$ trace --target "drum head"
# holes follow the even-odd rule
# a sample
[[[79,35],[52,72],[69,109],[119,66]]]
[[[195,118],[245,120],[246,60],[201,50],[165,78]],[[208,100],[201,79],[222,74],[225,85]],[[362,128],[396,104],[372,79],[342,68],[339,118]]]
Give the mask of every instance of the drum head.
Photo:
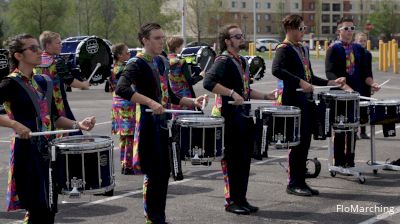
[[[8,62],[9,55],[8,57],[9,53],[6,49],[0,49],[0,81],[5,77],[10,74],[9,61]]]
[[[400,105],[400,101],[399,100],[395,100],[394,99],[390,100],[386,100],[374,101],[370,101],[370,105],[376,105],[389,106],[393,106]]]
[[[301,110],[299,108],[292,106],[267,106],[269,107],[262,106],[264,107],[260,107],[260,109],[262,112],[263,113],[282,114],[289,115],[299,115],[301,114]]]
[[[367,107],[371,104],[370,101],[360,101],[359,106],[362,107]]]
[[[76,136],[70,136],[57,139],[56,139],[52,141],[52,145],[53,145],[64,151],[77,150],[77,151],[82,150],[101,149],[111,147],[113,142],[111,138],[107,136],[94,136],[78,135]]]
[[[79,68],[82,78],[83,79],[88,80],[90,76],[96,67],[97,63],[100,63],[101,66],[97,69],[90,82],[94,84],[103,83],[111,74],[111,67],[113,62],[111,50],[110,46],[102,39],[95,36],[91,36],[89,37],[84,37],[68,38],[63,41],[63,45],[61,57],[63,54],[66,60],[72,60],[73,67]]]
[[[185,59],[187,63],[192,64],[196,64],[200,66],[201,70],[206,70],[206,71],[210,68],[213,63],[215,59],[216,55],[215,51],[211,48],[207,46],[198,46],[194,47],[188,47],[183,49],[181,53],[181,57]]]
[[[258,56],[245,56],[246,60],[247,59],[249,66],[250,78],[254,78],[255,80],[259,80],[264,77],[264,73],[266,69],[265,62],[263,58]]]
[[[318,95],[322,96],[322,98],[326,98],[343,99],[358,99],[360,95],[359,94],[358,92],[350,92],[342,90],[329,90],[331,91],[323,92],[319,93]]]
[[[182,126],[197,127],[216,126],[222,126],[224,123],[224,118],[222,117],[207,116],[191,115],[181,115],[176,118],[176,122],[177,124]]]

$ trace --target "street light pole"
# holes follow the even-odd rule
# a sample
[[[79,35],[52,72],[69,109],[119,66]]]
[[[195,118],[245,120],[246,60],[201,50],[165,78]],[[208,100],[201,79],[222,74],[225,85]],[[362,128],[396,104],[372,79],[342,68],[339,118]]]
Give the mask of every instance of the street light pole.
[[[186,44],[186,0],[181,0],[182,13],[180,14],[182,15],[181,20],[181,35],[184,41],[183,45],[185,46]]]
[[[253,37],[253,41],[255,44],[256,40],[256,0],[253,0],[253,35],[254,33]]]

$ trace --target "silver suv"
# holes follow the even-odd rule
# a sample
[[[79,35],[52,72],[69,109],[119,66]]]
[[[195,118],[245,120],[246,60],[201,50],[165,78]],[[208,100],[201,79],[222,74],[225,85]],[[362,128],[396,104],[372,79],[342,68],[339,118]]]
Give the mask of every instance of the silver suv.
[[[269,47],[270,42],[271,44],[272,50],[275,50],[278,45],[279,43],[280,45],[280,41],[276,40],[278,39],[268,38],[264,38],[262,39],[256,39],[256,50],[262,52],[267,51]]]

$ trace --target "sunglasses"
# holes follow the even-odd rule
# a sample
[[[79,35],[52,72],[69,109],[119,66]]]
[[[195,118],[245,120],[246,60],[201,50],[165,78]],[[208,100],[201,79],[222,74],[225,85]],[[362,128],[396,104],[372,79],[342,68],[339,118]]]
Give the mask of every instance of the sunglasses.
[[[32,45],[28,47],[22,49],[22,53],[23,52],[29,49],[30,50],[35,53],[39,51],[39,50],[43,50],[42,49],[40,46],[36,45]]]
[[[307,26],[301,26],[303,27],[299,27],[298,30],[301,32],[305,31],[307,28]]]
[[[339,28],[339,30],[351,31],[355,31],[355,28],[357,27],[353,26],[346,26]]]
[[[231,35],[230,38],[238,39],[239,40],[243,38],[244,40],[245,36],[244,34],[237,34],[235,35]]]

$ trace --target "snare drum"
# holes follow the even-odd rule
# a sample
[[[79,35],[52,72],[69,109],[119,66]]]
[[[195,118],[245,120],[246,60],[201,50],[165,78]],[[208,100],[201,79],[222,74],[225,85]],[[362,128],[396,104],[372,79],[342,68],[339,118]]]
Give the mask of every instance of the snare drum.
[[[262,133],[261,138],[257,141],[255,151],[259,152],[260,154],[268,148],[268,144],[272,144],[278,147],[289,146],[297,146],[300,142],[300,125],[301,111],[299,108],[291,106],[262,106],[255,110],[256,122],[256,127],[262,127],[262,129],[259,128],[255,131],[258,133]]]
[[[222,117],[203,116],[193,115],[181,115],[176,118],[175,124],[179,141],[180,151],[180,158],[183,160],[191,160],[193,165],[208,164],[217,157],[221,156],[224,148],[224,118]]]
[[[372,101],[369,106],[370,116],[370,124],[373,125],[380,124],[399,123],[400,121],[400,101],[396,100],[383,100],[381,101]]]
[[[322,92],[318,94],[318,99],[320,104],[325,104],[325,107],[330,109],[329,119],[334,129],[347,129],[354,128],[358,127],[360,122],[359,105],[360,100],[359,99],[359,93],[355,92],[349,92],[341,90],[332,90],[328,92]]]
[[[370,102],[368,101],[360,101],[360,124],[363,125],[368,124],[369,122],[369,113],[370,115],[369,110]]]
[[[56,150],[57,154],[58,180],[62,193],[69,194],[75,186],[81,192],[91,194],[105,193],[114,189],[115,183],[115,179],[113,161],[113,142],[110,137],[102,136],[86,136],[80,135],[78,136],[72,136],[56,139],[51,142],[51,148]]]

